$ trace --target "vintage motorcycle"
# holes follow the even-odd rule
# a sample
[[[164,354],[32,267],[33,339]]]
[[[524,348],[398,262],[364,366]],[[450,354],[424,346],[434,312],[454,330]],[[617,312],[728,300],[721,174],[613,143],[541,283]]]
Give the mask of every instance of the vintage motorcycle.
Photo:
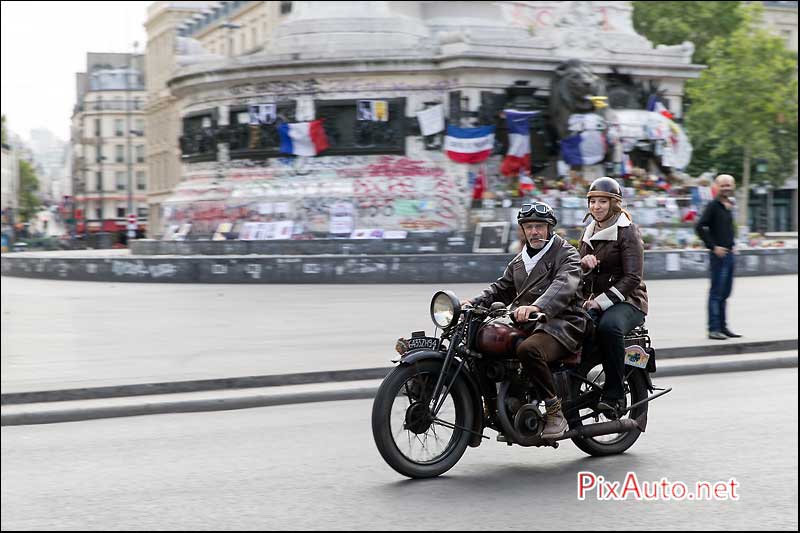
[[[498,432],[497,440],[512,445],[558,448],[560,440],[571,439],[582,451],[594,456],[619,454],[631,447],[646,428],[649,402],[672,390],[655,388],[649,375],[655,371],[655,351],[642,324],[625,337],[626,350],[624,383],[627,407],[623,412],[596,409],[605,380],[599,354],[577,354],[550,364],[569,430],[558,440],[543,440],[541,436],[545,423],[543,398],[515,355],[516,345],[526,338],[530,323],[547,319],[543,314],[533,315],[528,324],[515,324],[503,303],[495,303],[489,308],[474,306],[461,307],[458,298],[451,291],[438,291],[432,299],[430,309],[433,323],[442,330],[441,336],[427,337],[424,332],[414,332],[409,339],[399,338],[396,348],[400,355],[399,364],[386,377],[379,388],[373,404],[372,427],[375,443],[384,460],[399,473],[412,478],[436,477],[454,467],[468,446],[478,447],[485,438],[484,429],[489,428]]]

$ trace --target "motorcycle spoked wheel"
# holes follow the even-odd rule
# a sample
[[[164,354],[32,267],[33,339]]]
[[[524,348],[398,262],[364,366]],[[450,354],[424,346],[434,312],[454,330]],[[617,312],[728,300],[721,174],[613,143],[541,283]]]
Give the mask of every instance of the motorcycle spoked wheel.
[[[586,453],[593,456],[603,456],[619,454],[624,452],[634,444],[641,434],[640,430],[633,429],[626,432],[592,437],[576,437],[571,439],[577,447]],[[629,406],[647,397],[647,390],[645,380],[640,371],[626,367],[626,377],[623,384],[625,390],[627,405]],[[602,366],[598,365],[587,373],[587,379],[601,386],[604,384],[604,376]],[[581,421],[569,423],[571,428],[587,425],[587,422],[600,423],[612,420],[601,413],[597,415],[597,419],[591,418]],[[646,403],[623,415],[623,418],[636,418],[648,412],[648,404]],[[577,393],[581,394],[589,388],[588,384],[580,383]],[[592,408],[579,410],[579,415],[583,416],[592,412]]]
[[[441,363],[437,361],[423,361],[412,365],[402,365],[395,368],[384,380],[379,388],[373,404],[372,419],[373,436],[378,450],[388,465],[401,474],[411,478],[426,478],[438,476],[454,466],[466,450],[471,436],[469,432],[459,429],[448,428],[430,419],[429,400],[441,370]],[[472,400],[466,384],[459,378],[449,392],[436,418],[455,426],[470,428],[473,422]]]

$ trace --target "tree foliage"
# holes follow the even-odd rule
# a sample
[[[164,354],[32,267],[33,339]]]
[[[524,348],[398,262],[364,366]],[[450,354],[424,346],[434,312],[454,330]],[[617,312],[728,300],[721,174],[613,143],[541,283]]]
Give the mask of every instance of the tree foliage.
[[[633,21],[635,30],[646,37],[655,44],[675,45],[689,40],[696,46],[692,62],[700,64],[707,64],[709,60],[708,47],[715,37],[726,37],[739,28],[745,17],[741,2],[733,1],[633,1]]]
[[[39,183],[33,167],[28,161],[22,160],[19,163],[20,176],[19,197],[19,212],[21,220],[25,222],[29,221],[41,207],[41,203],[36,193],[38,191]]]
[[[741,156],[739,170],[732,175],[740,176],[739,187],[741,195],[739,224],[746,224],[746,208],[751,171],[756,159],[765,160],[770,170],[762,179],[780,185],[787,176],[786,170],[797,157],[797,55],[786,48],[782,39],[756,27],[754,23],[761,15],[759,8],[747,8],[745,23],[727,37],[717,37],[708,45],[709,67],[699,78],[687,86],[687,95],[693,102],[686,115],[686,124],[690,137],[697,146],[712,148],[706,153],[713,158]]]

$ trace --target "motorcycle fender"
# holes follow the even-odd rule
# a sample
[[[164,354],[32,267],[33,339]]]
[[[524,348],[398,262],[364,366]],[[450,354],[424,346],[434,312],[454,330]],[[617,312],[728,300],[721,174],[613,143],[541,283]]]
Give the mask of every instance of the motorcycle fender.
[[[642,372],[642,373],[644,377],[647,389],[651,394],[654,390],[654,386],[649,372],[646,371]]]
[[[470,372],[463,369],[460,374],[465,380],[472,399],[473,413],[473,424],[472,431],[478,432],[471,437],[469,447],[477,447],[482,442],[483,420],[482,395],[478,386]],[[416,362],[426,360],[438,360],[442,361],[446,358],[444,353],[437,351],[423,349],[407,353],[401,359],[399,364],[404,365],[412,365]]]
[[[444,360],[445,354],[439,351],[419,349],[408,352],[401,357],[400,364],[413,364],[419,361],[430,359]]]

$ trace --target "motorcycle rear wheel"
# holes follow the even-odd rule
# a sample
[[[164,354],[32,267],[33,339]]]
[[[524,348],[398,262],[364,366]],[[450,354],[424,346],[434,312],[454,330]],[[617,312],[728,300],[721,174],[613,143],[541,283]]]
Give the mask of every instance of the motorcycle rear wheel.
[[[634,429],[626,432],[613,435],[605,435],[593,437],[575,437],[571,439],[577,447],[586,453],[593,456],[605,456],[623,453],[633,445],[642,433],[640,430]],[[631,405],[642,400],[647,397],[647,388],[642,370],[636,369],[632,370],[626,366],[627,375],[624,384],[626,392],[627,405]],[[636,419],[642,415],[646,416],[649,404],[645,403],[629,412],[623,418]],[[583,426],[583,421],[570,422],[570,428]],[[604,416],[600,415],[599,423],[607,420]],[[580,415],[586,414],[589,410],[581,410]]]
[[[423,361],[410,365],[400,365],[387,375],[378,390],[373,404],[372,419],[373,436],[378,450],[388,465],[401,474],[411,478],[426,478],[438,476],[452,468],[459,460],[467,448],[471,434],[457,427],[471,428],[473,423],[472,399],[464,380],[459,378],[450,390],[442,408],[436,418],[456,427],[450,428],[428,419],[430,395],[442,368],[440,361]]]

